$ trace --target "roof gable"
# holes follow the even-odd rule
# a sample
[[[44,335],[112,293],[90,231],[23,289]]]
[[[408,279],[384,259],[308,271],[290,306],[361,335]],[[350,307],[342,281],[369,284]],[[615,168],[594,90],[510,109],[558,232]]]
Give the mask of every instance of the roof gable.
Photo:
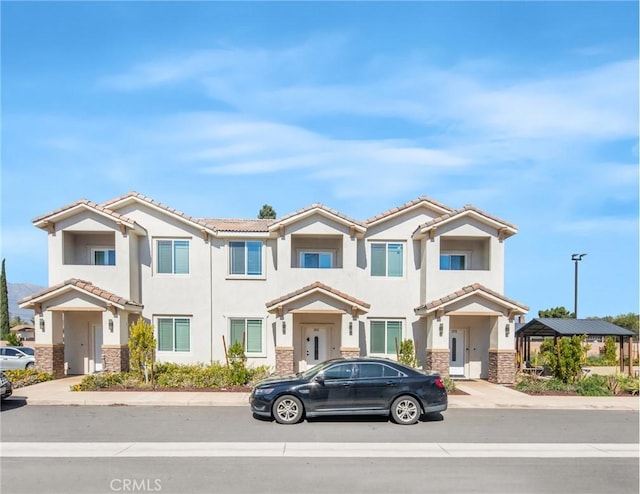
[[[439,227],[465,217],[470,217],[475,219],[496,229],[501,240],[509,237],[517,233],[517,227],[497,217],[483,211],[471,205],[467,205],[462,208],[452,211],[419,226],[414,232],[413,237],[420,238],[433,233]]]
[[[419,198],[379,214],[369,219],[364,222],[368,227],[387,221],[413,210],[418,209],[427,209],[439,215],[447,214],[453,211],[451,208],[429,198],[425,196],[420,196]]]
[[[509,311],[511,315],[526,313],[530,309],[525,305],[520,303],[488,288],[478,283],[466,286],[455,292],[429,302],[414,309],[414,312],[418,315],[425,315],[450,306],[466,298],[472,297],[477,295],[487,299]]]
[[[275,311],[279,308],[313,294],[318,293],[325,295],[349,306],[358,311],[363,313],[368,311],[370,304],[335,289],[320,282],[316,282],[289,293],[266,303],[267,310],[271,312]]]
[[[360,222],[341,213],[336,210],[327,207],[319,203],[314,204],[287,215],[273,222],[269,227],[269,231],[274,232],[294,223],[301,221],[314,215],[319,215],[344,225],[354,231],[354,235],[358,234],[362,236],[366,230],[366,226]]]

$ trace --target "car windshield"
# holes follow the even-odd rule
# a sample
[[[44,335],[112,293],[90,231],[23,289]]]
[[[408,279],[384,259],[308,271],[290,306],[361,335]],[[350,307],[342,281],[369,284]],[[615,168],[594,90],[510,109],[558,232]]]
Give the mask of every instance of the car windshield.
[[[327,362],[322,362],[302,372],[298,372],[296,375],[299,377],[306,378],[311,378],[327,365]]]
[[[33,348],[29,347],[19,347],[18,349],[22,351],[22,352],[31,356],[34,356],[35,353]]]

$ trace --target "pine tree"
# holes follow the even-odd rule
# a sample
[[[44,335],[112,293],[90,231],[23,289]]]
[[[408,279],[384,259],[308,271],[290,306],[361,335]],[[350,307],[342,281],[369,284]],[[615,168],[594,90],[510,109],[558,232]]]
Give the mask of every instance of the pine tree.
[[[5,266],[5,258],[2,261],[2,266],[0,278],[0,339],[6,340],[10,332],[10,319],[8,301],[8,293]]]
[[[263,219],[275,219],[276,217],[276,211],[270,205],[266,204],[260,209],[258,216],[258,218]]]

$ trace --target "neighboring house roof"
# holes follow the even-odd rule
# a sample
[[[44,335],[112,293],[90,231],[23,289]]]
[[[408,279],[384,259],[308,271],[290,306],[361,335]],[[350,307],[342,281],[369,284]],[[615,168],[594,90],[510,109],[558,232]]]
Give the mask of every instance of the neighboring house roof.
[[[138,312],[142,310],[143,305],[137,302],[131,301],[100,288],[86,281],[78,279],[72,278],[27,297],[19,301],[19,308],[32,308],[36,305],[72,290],[87,294],[101,300],[118,308]]]
[[[280,228],[292,224],[315,214],[319,214],[349,227],[353,227],[358,232],[362,234],[366,231],[366,227],[363,223],[345,215],[336,210],[327,207],[319,203],[315,203],[311,205],[287,215],[274,221],[269,227],[269,231],[276,231]]]
[[[520,337],[531,336],[562,336],[585,335],[610,336],[635,336],[634,332],[603,320],[587,319],[561,318],[537,318],[528,322],[516,330],[516,336]]]
[[[262,233],[268,233],[270,225],[277,220],[271,219],[218,219],[213,218],[209,219],[201,219],[206,223],[208,227],[219,232],[239,232]]]
[[[108,208],[85,199],[81,199],[77,201],[35,218],[31,221],[39,228],[48,229],[58,221],[75,215],[82,211],[90,211],[114,221],[117,225],[126,227],[140,234],[147,232],[133,220]]]
[[[468,216],[476,219],[497,229],[500,233],[502,239],[507,238],[517,233],[517,227],[514,225],[481,210],[472,205],[466,205],[462,208],[451,211],[439,217],[427,222],[420,226],[415,230],[413,235],[416,237],[424,236],[439,227],[463,217]]]
[[[208,225],[207,220],[190,216],[141,194],[135,191],[130,191],[129,193],[110,200],[102,204],[105,208],[113,209],[117,209],[133,202],[137,202],[148,206],[154,209],[167,214],[181,221],[191,225],[197,228],[205,231],[210,234],[215,235],[215,231],[212,227]]]
[[[317,281],[311,284],[266,303],[267,310],[274,310],[278,307],[299,299],[313,293],[323,293],[348,305],[355,306],[361,311],[366,312],[370,308],[370,304],[356,298]]]
[[[529,309],[529,307],[488,288],[478,283],[466,286],[455,292],[435,300],[429,302],[414,309],[414,312],[419,315],[425,315],[429,313],[445,307],[455,302],[473,295],[478,295],[495,302],[507,308],[512,309],[513,313],[522,314],[526,313]]]
[[[35,331],[35,327],[33,325],[25,324],[20,324],[22,325],[17,325],[10,328],[10,331],[14,332],[27,331]]]
[[[364,222],[367,226],[371,226],[381,222],[389,220],[399,215],[411,210],[420,208],[425,206],[429,209],[437,212],[440,214],[445,214],[454,210],[447,206],[425,196],[420,196],[419,198],[379,214],[369,219]]]

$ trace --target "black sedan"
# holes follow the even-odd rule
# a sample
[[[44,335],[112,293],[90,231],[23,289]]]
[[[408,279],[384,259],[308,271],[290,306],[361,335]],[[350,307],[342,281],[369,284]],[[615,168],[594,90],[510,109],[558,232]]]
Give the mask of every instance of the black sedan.
[[[253,388],[250,399],[252,412],[257,416],[272,417],[281,424],[293,424],[301,421],[303,417],[313,417],[325,415],[390,415],[396,423],[405,425],[417,423],[423,413],[440,412],[447,409],[447,394],[443,381],[437,373],[426,373],[388,359],[376,358],[350,358],[329,360],[307,370],[288,377],[270,378],[260,382]]]

